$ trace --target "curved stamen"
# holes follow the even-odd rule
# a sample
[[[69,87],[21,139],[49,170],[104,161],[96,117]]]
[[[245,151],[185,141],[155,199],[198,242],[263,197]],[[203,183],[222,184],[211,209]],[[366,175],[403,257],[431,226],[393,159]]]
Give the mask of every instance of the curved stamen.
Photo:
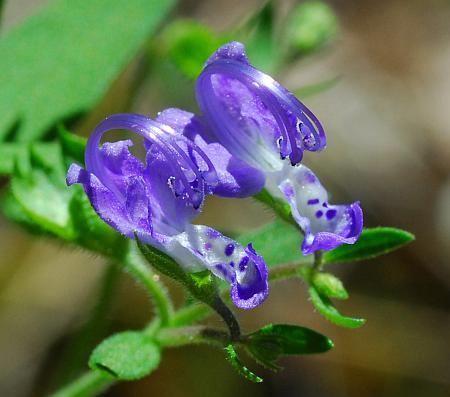
[[[280,154],[282,158],[289,157],[293,164],[300,162],[303,150],[315,151],[323,149],[326,144],[325,132],[319,121],[310,110],[293,95],[271,77],[249,65],[232,59],[216,59],[204,68],[197,81],[197,97],[200,107],[206,116],[216,129],[223,130],[227,125],[215,107],[218,100],[214,90],[212,79],[213,75],[223,75],[236,80],[245,85],[247,89],[260,98],[265,105],[271,112],[279,128],[279,134],[277,138],[280,148]],[[240,131],[232,131],[228,130],[221,137],[229,147],[234,147],[240,151],[245,143],[251,144],[250,139],[239,134],[239,141],[235,138]],[[292,123],[289,117],[290,112],[300,123]]]
[[[197,176],[199,171],[197,167],[191,162],[186,162],[187,157],[185,153],[178,145],[174,144],[174,140],[169,138],[162,125],[144,116],[133,114],[118,114],[109,117],[97,125],[89,139],[86,148],[85,157],[86,169],[97,176],[100,181],[113,192],[121,201],[125,201],[124,193],[115,185],[114,181],[108,174],[109,171],[104,167],[100,153],[99,147],[103,134],[111,130],[123,129],[131,131],[136,133],[155,145],[160,153],[165,157],[173,175],[174,179],[180,182],[186,195],[194,207],[198,208],[203,200],[203,177],[197,177],[198,186],[194,189],[186,175],[187,170],[191,171]],[[208,172],[215,172],[213,166],[208,164]],[[186,165],[186,173],[182,170],[181,165]],[[190,146],[196,146],[192,142]]]
[[[199,180],[204,180],[208,185],[215,186],[218,182],[218,178],[214,166],[208,156],[204,152],[203,150],[196,145],[189,139],[183,135],[179,134],[169,126],[161,124],[161,131],[170,136],[172,140],[171,142],[173,146],[185,161],[188,168],[194,171],[195,174]],[[193,151],[200,157],[207,167],[206,171],[200,169],[200,164],[195,164],[190,156],[177,144],[177,140],[182,141],[188,149]]]

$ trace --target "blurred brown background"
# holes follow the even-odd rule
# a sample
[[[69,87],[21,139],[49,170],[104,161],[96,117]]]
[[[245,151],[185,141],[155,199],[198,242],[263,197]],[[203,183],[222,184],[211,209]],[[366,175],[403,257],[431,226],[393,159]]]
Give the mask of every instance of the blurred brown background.
[[[331,269],[343,278],[351,298],[338,307],[345,313],[359,315],[369,319],[365,327],[355,330],[338,328],[314,313],[301,282],[293,281],[274,285],[267,303],[251,313],[240,313],[244,328],[250,330],[269,322],[296,323],[316,329],[335,340],[335,349],[324,355],[283,359],[284,370],[278,374],[265,373],[265,383],[255,386],[236,375],[219,351],[204,347],[189,347],[165,352],[162,366],[146,380],[114,386],[106,395],[110,397],[173,396],[247,396],[314,396],[441,397],[450,395],[450,265],[448,259],[450,252],[450,2],[442,0],[383,0],[379,2],[349,0],[330,2],[341,20],[341,31],[337,41],[324,51],[291,65],[277,77],[290,89],[341,75],[339,83],[327,92],[305,100],[321,120],[328,134],[328,149],[319,155],[307,155],[305,160],[328,186],[336,203],[361,199],[367,226],[387,225],[404,228],[416,234],[417,242],[395,253],[369,262],[336,266]],[[35,239],[0,217],[0,397],[40,396],[51,383],[71,335],[82,325],[95,299],[95,291],[105,267],[101,260],[83,252],[73,251],[43,239]],[[270,213],[255,202],[211,199],[201,220],[221,228],[242,230],[260,225],[271,219]],[[181,1],[176,13],[197,18],[217,30],[224,30],[246,15],[259,2],[237,0]],[[112,325],[108,331],[139,327],[148,320],[151,308],[142,292],[125,276],[121,277],[110,315]],[[123,110],[133,71],[131,64],[90,119],[81,124],[78,132],[88,134],[89,126],[108,114]],[[151,79],[140,88],[131,110],[153,115],[164,106]],[[14,0],[6,3],[3,31],[10,29],[46,1]],[[280,1],[282,10],[288,7],[288,1]],[[219,319],[211,319],[213,324],[220,325]]]

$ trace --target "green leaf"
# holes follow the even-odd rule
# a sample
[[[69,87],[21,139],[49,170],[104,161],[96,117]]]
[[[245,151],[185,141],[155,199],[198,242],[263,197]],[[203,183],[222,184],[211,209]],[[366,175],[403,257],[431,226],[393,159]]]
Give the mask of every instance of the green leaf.
[[[165,29],[157,43],[163,50],[163,54],[167,53],[168,57],[181,72],[186,77],[193,80],[199,75],[203,68],[205,63],[212,53],[218,49],[225,40],[219,39],[215,33],[206,26],[194,20],[179,20],[172,23]]]
[[[135,380],[140,379],[148,375],[156,369],[160,362],[160,349],[151,338],[140,332],[130,331],[126,331],[112,336],[102,342],[93,351],[89,360],[89,365],[93,370],[98,370],[121,380]]]
[[[76,135],[67,130],[64,126],[60,125],[58,128],[58,136],[62,151],[65,159],[71,162],[74,161],[80,164],[84,164],[84,157],[87,140],[86,138]]]
[[[13,127],[17,125],[17,140],[29,141],[43,136],[57,121],[87,111],[100,101],[112,83],[145,43],[150,34],[155,30],[175,2],[174,0],[59,0],[53,2],[0,39],[0,76],[1,81],[0,108],[0,142]]]
[[[389,227],[365,228],[360,237],[356,243],[352,245],[343,245],[331,251],[324,253],[323,258],[323,264],[357,261],[373,258],[390,252],[399,248],[415,239],[414,235],[406,231],[400,229]]]
[[[315,272],[311,277],[311,281],[314,286],[320,294],[330,298],[344,299],[348,299],[348,294],[342,282],[337,277],[330,273],[319,272]]]
[[[307,1],[294,8],[290,14],[286,27],[286,33],[285,37],[289,37],[290,45],[295,51],[303,54],[311,52],[321,48],[336,36],[338,29],[338,20],[332,8],[324,2],[320,1]]]
[[[294,94],[301,99],[304,99],[321,93],[327,91],[336,85],[340,81],[341,77],[337,75],[337,77],[332,78],[322,81],[318,83],[307,85],[294,90],[293,91]]]
[[[277,219],[275,222],[268,224],[257,230],[244,233],[238,236],[238,241],[245,245],[251,242],[259,255],[263,256],[267,266],[272,267],[280,264],[292,262],[300,263],[308,261],[307,257],[303,256],[300,249],[302,238],[298,230],[293,226]]]
[[[333,342],[328,338],[315,331],[307,328],[294,325],[282,324],[270,324],[249,335],[246,342],[246,347],[253,356],[264,365],[270,368],[275,369],[274,361],[283,355],[292,355],[321,353],[330,350],[333,346]]]
[[[353,318],[341,315],[326,296],[320,294],[314,286],[309,286],[309,293],[311,300],[313,304],[320,314],[321,314],[330,321],[340,326],[351,328],[358,328],[362,326],[366,321],[365,319]]]
[[[40,228],[49,233],[70,241],[74,239],[74,232],[72,227],[68,209],[71,196],[70,192],[61,188],[53,183],[43,170],[36,169],[25,177],[14,177],[11,182],[11,190],[14,197],[20,205],[23,212],[30,222],[34,223]]]
[[[260,10],[248,20],[243,29],[244,34],[242,39],[246,46],[246,51],[253,65],[269,73],[274,73],[280,62],[280,47],[275,38],[275,8],[272,0],[268,0]]]
[[[259,383],[263,382],[263,379],[255,374],[246,367],[243,364],[240,360],[233,346],[234,345],[229,344],[225,349],[227,356],[228,361],[230,362],[232,366],[240,375],[244,377],[248,380],[254,383]]]

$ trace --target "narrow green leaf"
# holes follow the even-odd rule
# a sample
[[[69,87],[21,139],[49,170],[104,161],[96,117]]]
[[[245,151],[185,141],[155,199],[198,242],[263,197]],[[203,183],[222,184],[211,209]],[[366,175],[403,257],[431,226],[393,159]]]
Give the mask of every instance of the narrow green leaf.
[[[255,374],[246,367],[243,364],[240,360],[233,346],[234,345],[229,344],[225,349],[227,356],[228,361],[230,362],[232,366],[237,372],[248,380],[254,383],[259,383],[263,382],[263,379]]]
[[[57,0],[2,37],[0,41],[0,84],[1,88],[0,101],[0,141],[4,139],[9,130],[18,122],[17,139],[23,141],[29,141],[40,137],[58,121],[87,111],[99,102],[111,84],[144,44],[146,40],[161,22],[175,2],[174,0]]]
[[[356,243],[352,245],[343,245],[331,251],[324,253],[323,258],[323,264],[357,261],[373,258],[390,252],[399,248],[415,239],[414,235],[406,231],[400,229],[389,227],[379,227],[375,228],[364,229],[360,237]]]
[[[293,91],[294,94],[301,99],[304,99],[321,93],[327,91],[335,86],[340,80],[340,76],[332,78],[313,84],[308,85],[298,88]]]
[[[282,324],[270,324],[249,335],[246,346],[253,355],[267,359],[269,364],[273,364],[274,360],[283,355],[313,354],[325,352],[329,350],[333,347],[333,342],[325,336],[311,329],[294,325]]]
[[[112,336],[102,342],[93,351],[89,360],[89,365],[92,369],[97,370],[121,380],[135,380],[140,379],[148,375],[156,369],[160,362],[160,349],[152,339],[140,332],[130,331],[126,331]]]
[[[311,281],[320,294],[330,298],[344,299],[348,299],[348,294],[342,282],[335,276],[330,273],[319,272],[315,272],[311,277]]]
[[[330,321],[340,326],[351,328],[358,328],[362,326],[366,321],[365,319],[353,318],[341,315],[326,296],[321,295],[314,286],[309,286],[309,293],[311,300],[313,304],[320,314],[321,314]]]
[[[278,220],[266,225],[259,229],[241,234],[237,239],[244,245],[251,243],[257,252],[264,257],[266,264],[270,267],[285,263],[294,262],[299,263],[308,261],[308,257],[303,256],[300,249],[302,237],[297,229],[293,226],[282,221]]]

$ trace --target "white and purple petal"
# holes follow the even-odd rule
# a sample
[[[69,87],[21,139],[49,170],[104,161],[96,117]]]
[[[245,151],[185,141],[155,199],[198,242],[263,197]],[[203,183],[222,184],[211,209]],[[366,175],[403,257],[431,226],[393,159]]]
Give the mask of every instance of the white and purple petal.
[[[331,250],[343,244],[352,244],[356,242],[362,232],[363,222],[363,213],[358,202],[348,205],[333,205],[328,202],[328,193],[313,172],[304,165],[293,167],[288,166],[280,172],[271,174],[268,178],[268,183],[266,187],[272,195],[284,198],[290,205],[293,217],[305,234],[301,249],[305,256],[319,250]]]
[[[235,241],[223,235],[210,227],[198,225],[191,225],[185,232],[172,238],[170,244],[170,255],[176,259],[187,271],[201,270],[205,267],[218,277],[231,284],[231,297],[234,304],[238,307],[244,309],[251,309],[261,304],[267,297],[269,292],[267,267],[262,257],[258,256],[251,245],[244,247]]]

